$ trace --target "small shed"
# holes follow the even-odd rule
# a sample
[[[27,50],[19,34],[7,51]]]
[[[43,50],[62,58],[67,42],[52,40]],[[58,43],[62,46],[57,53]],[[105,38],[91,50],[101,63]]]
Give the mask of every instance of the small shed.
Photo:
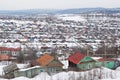
[[[6,79],[7,78],[13,78],[14,76],[14,71],[18,70],[18,68],[16,64],[14,63],[11,64],[7,66],[3,67],[3,71],[4,71]]]
[[[18,68],[16,64],[14,63],[11,64],[7,66],[3,67],[3,69],[5,73],[6,74],[13,71],[18,70]]]

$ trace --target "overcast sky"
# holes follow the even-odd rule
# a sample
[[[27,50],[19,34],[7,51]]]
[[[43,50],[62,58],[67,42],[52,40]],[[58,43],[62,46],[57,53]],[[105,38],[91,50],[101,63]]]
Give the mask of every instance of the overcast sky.
[[[120,7],[120,0],[0,0],[0,10],[13,10],[28,9],[60,9],[75,8],[84,8],[88,7],[86,8],[91,7],[100,7],[111,8]]]

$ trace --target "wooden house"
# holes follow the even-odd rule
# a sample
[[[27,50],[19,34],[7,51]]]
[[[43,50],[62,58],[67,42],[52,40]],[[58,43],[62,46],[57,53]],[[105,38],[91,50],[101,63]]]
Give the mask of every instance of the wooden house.
[[[99,61],[96,63],[97,68],[98,67],[102,67],[100,66],[106,67],[112,69],[114,69],[116,67],[116,63],[117,61],[113,59],[109,58],[101,58],[97,60]]]
[[[42,72],[48,72],[50,74],[62,71],[63,64],[59,61],[60,60],[55,59],[55,57],[48,54],[43,54],[43,55],[36,60],[37,61],[32,61],[31,63],[32,67],[28,68],[15,71],[14,72],[14,76],[16,77],[23,76],[31,78],[37,75]]]
[[[43,68],[44,67],[37,66],[32,67],[28,68],[15,71],[14,72],[14,77],[18,77],[22,76],[31,78],[37,75],[42,72],[45,72]]]
[[[95,66],[96,60],[92,59],[92,58],[81,53],[75,53],[73,54],[68,58],[69,62],[69,69],[74,69],[74,71],[77,67],[78,70],[86,70],[90,69],[95,68]]]
[[[53,73],[57,72],[62,71],[62,68],[63,64],[57,59],[55,57],[48,54],[44,54],[44,55],[38,58],[37,61],[39,64],[41,66],[45,68],[46,72]]]

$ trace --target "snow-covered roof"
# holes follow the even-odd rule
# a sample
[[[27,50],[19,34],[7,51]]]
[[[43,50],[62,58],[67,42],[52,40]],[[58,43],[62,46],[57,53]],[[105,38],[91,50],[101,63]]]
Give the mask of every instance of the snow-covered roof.
[[[20,71],[24,71],[36,68],[39,68],[41,66],[36,66],[32,67],[23,69],[18,70]]]

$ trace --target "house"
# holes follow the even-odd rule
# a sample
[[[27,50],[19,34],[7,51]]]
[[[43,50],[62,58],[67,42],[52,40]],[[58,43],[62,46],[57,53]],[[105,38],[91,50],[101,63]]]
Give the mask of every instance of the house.
[[[44,70],[43,67],[37,66],[33,66],[35,67],[25,68],[27,69],[22,69],[15,71],[14,72],[14,77],[18,77],[22,76],[31,78],[37,75],[42,72],[46,72],[42,70]]]
[[[18,56],[21,50],[21,48],[12,48],[4,47],[0,47],[0,54],[8,54],[15,57]]]
[[[110,69],[115,69],[117,67],[117,63],[118,61],[114,59],[108,58],[101,58],[97,60],[98,62],[96,64],[97,67],[101,67],[102,66],[106,67]]]
[[[69,62],[69,69],[76,70],[88,70],[94,68],[95,68],[95,66],[96,60],[92,59],[92,58],[81,53],[75,53],[73,54],[68,58]]]
[[[63,64],[59,61],[60,60],[55,59],[55,57],[48,54],[44,54],[42,55],[35,61],[31,61],[31,65],[33,66],[25,69],[21,69],[16,71],[14,71],[14,77],[18,77],[23,76],[31,78],[37,75],[42,72],[48,72],[50,74],[62,71]]]
[[[40,66],[44,67],[45,71],[49,73],[55,73],[61,71],[62,71],[63,64],[57,59],[55,57],[48,54],[45,54],[43,55],[37,59],[37,61],[39,65]]]

